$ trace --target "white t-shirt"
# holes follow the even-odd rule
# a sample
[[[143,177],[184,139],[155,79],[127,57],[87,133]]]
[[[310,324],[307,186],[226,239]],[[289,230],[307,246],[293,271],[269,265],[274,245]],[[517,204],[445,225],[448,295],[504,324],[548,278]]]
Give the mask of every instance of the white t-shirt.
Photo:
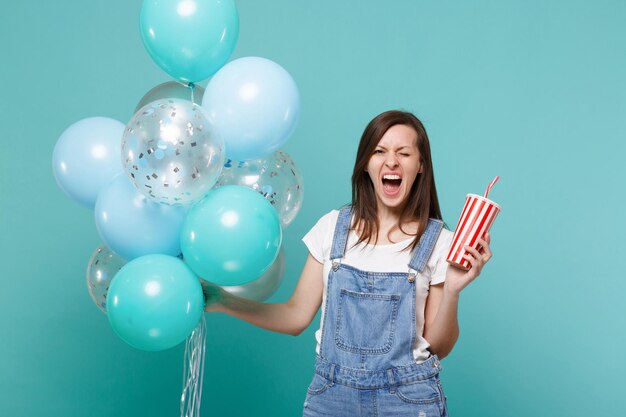
[[[411,243],[412,238],[392,244],[382,245],[374,245],[363,242],[353,247],[359,237],[351,229],[348,239],[344,256],[340,262],[365,271],[380,272],[398,272],[407,273],[412,272],[408,265],[410,261],[410,248],[402,250]],[[446,256],[451,244],[453,232],[442,229],[431,255],[422,272],[416,275],[416,320],[417,336],[412,355],[418,364],[431,357],[428,351],[429,345],[423,337],[424,317],[425,304],[430,285],[438,284],[444,282],[447,268]],[[322,314],[319,328],[315,334],[317,342],[316,353],[320,354],[320,347],[326,299],[326,289],[329,272],[332,266],[330,255],[336,223],[338,218],[339,210],[334,210],[322,217],[312,229],[302,239],[312,256],[323,265],[324,290],[321,310]]]

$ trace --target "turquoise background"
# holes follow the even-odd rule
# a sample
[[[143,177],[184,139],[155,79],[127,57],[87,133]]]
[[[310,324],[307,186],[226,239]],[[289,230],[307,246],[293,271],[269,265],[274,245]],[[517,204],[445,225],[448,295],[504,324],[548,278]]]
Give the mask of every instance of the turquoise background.
[[[350,173],[360,133],[373,116],[392,107],[412,110],[423,120],[430,134],[440,201],[445,221],[454,229],[466,192],[481,194],[496,173],[502,178],[490,195],[504,208],[492,229],[494,257],[478,280],[463,293],[460,306],[461,337],[442,374],[452,416],[582,416],[621,415],[626,407],[623,376],[626,372],[624,245],[626,95],[626,2],[622,1],[349,1],[239,1],[240,35],[233,57],[260,55],[283,65],[298,82],[302,99],[302,120],[285,149],[295,160],[304,176],[306,193],[303,211],[283,235],[288,267],[284,284],[272,300],[285,301],[294,288],[307,252],[300,239],[322,214],[350,200]],[[51,152],[60,133],[73,122],[89,116],[108,116],[126,123],[144,92],[169,78],[151,61],[141,42],[138,21],[141,2],[137,0],[4,2],[0,17],[1,73],[0,126],[0,416],[177,416],[181,390],[183,346],[157,354],[130,348],[113,333],[106,318],[90,300],[85,283],[85,271],[91,252],[100,244],[91,212],[70,201],[55,184],[51,170]],[[314,362],[314,324],[298,338],[274,334],[222,315],[209,315],[203,416],[299,416]]]

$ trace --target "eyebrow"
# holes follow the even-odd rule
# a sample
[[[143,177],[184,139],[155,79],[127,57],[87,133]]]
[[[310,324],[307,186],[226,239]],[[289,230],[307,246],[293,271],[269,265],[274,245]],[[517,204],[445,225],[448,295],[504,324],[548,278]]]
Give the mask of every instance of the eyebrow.
[[[401,150],[406,148],[410,150],[412,148],[408,146],[403,146],[399,148],[396,150]],[[385,148],[387,147],[380,145],[375,146],[378,148],[381,148],[385,150],[388,150],[388,148]]]

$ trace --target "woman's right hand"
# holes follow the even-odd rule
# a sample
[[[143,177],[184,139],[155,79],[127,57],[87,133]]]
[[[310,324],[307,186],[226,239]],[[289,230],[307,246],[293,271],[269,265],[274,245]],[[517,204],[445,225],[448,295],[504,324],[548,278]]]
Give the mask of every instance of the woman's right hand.
[[[220,312],[224,300],[228,293],[223,289],[219,286],[211,283],[201,278],[200,279],[204,296],[205,304],[204,312]]]
[[[205,300],[205,312],[220,312],[238,318],[258,327],[285,334],[298,335],[311,323],[321,304],[323,292],[323,264],[319,262],[309,254],[299,281],[294,292],[288,301],[283,303],[274,303],[268,304],[236,296],[228,292],[221,287],[200,278]]]

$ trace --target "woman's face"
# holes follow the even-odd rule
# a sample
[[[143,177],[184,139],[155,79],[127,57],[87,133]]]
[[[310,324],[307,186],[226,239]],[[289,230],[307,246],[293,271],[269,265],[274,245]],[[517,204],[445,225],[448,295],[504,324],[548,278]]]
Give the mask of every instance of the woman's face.
[[[417,146],[417,133],[412,127],[405,125],[394,125],[386,131],[371,156],[367,166],[367,171],[373,183],[379,207],[384,206],[391,209],[403,207],[408,200],[409,193],[418,173],[422,172],[421,158]]]

